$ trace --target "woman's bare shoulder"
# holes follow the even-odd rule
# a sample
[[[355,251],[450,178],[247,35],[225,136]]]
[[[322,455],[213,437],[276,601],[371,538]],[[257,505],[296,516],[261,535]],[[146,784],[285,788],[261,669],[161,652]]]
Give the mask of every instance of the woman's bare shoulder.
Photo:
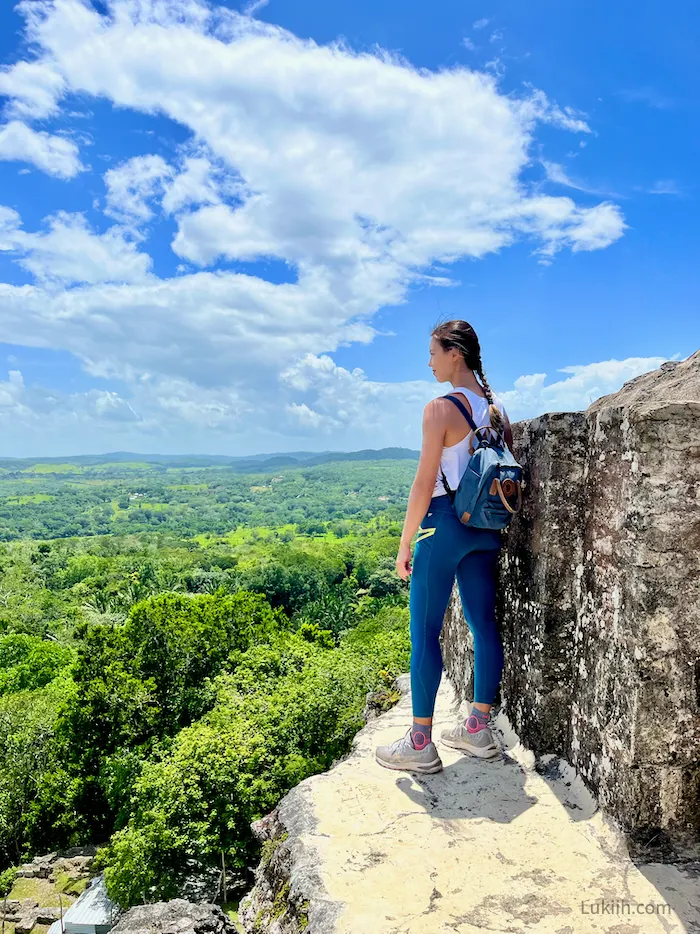
[[[423,421],[424,425],[437,425],[444,426],[449,418],[450,410],[455,407],[450,401],[439,396],[428,401],[425,405],[423,411]]]
[[[457,410],[457,406],[451,400],[440,395],[427,404],[435,403],[439,403],[440,405],[437,411],[443,413],[445,417],[449,417]],[[460,392],[449,393],[460,402],[466,408],[468,412],[472,413],[472,406],[468,397],[464,394]]]
[[[453,402],[442,396],[438,396],[428,401],[424,407],[424,413],[429,413],[435,415],[446,415],[452,411],[455,407]]]

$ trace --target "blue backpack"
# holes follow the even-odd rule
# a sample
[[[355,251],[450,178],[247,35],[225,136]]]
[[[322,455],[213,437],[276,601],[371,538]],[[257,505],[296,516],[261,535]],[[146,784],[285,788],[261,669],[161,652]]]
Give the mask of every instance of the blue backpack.
[[[461,401],[448,394],[442,397],[451,400],[460,410],[470,425],[478,441],[456,489],[451,491],[441,466],[442,482],[460,521],[469,527],[497,530],[505,528],[522,506],[522,482],[523,468],[513,456],[502,435],[498,435],[489,425],[478,428]]]

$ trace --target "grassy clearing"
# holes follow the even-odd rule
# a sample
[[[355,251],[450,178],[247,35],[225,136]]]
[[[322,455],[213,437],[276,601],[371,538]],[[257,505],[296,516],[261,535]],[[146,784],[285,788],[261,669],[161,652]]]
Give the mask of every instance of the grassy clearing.
[[[46,879],[18,877],[11,891],[8,896],[8,900],[15,899],[31,898],[38,902],[41,907],[59,907],[59,893],[65,910],[76,900],[77,896],[64,891],[60,891],[57,885]],[[66,878],[66,885],[70,887],[67,873]]]
[[[35,464],[23,470],[22,473],[31,474],[55,474],[82,473],[84,468],[78,465],[62,463],[52,464]]]

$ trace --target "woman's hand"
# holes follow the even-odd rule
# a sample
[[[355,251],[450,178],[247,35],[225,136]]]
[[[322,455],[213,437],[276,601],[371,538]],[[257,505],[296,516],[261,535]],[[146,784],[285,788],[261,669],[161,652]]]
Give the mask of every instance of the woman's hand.
[[[411,553],[410,544],[402,544],[399,549],[396,561],[396,568],[398,573],[402,580],[406,580],[410,575],[412,570],[411,565]]]

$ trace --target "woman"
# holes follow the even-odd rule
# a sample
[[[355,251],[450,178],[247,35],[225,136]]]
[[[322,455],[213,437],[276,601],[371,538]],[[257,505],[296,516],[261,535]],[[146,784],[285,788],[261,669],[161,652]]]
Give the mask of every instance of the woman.
[[[422,449],[408,504],[396,567],[402,579],[410,578],[411,681],[413,725],[400,740],[376,749],[377,762],[385,767],[432,773],[444,767],[431,736],[434,704],[443,670],[439,637],[456,576],[465,616],[474,638],[474,698],[468,718],[440,734],[444,744],[487,759],[500,753],[489,728],[489,711],[495,698],[503,668],[503,649],[495,618],[495,576],[502,539],[500,531],[472,528],[461,523],[447,494],[439,469],[443,471],[450,489],[455,491],[469,459],[473,432],[460,410],[449,400],[438,396],[424,407]],[[479,340],[470,324],[456,319],[436,327],[431,334],[429,365],[439,383],[450,382],[453,393],[470,413],[477,427],[490,426],[512,447],[512,431],[503,405],[491,390],[483,370]],[[410,543],[418,530],[412,569]]]

